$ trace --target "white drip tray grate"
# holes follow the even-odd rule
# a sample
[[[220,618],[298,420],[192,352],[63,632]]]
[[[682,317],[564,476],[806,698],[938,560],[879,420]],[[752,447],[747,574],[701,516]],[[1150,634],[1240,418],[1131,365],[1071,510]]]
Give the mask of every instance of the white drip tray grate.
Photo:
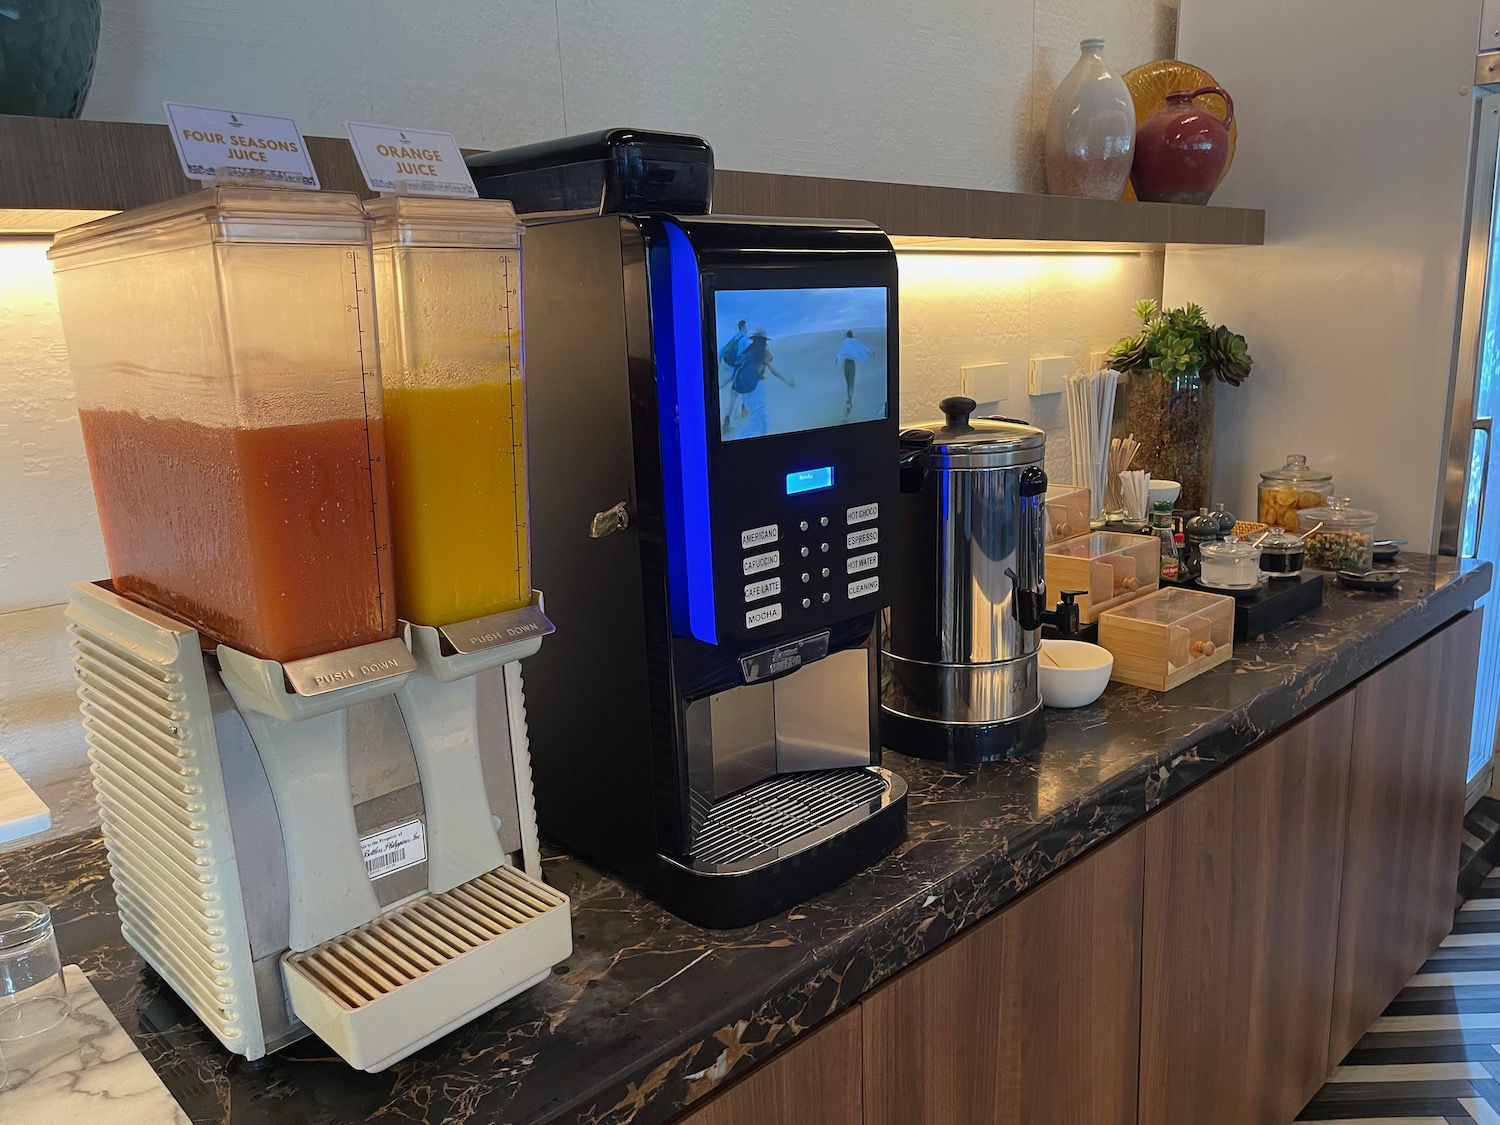
[[[507,865],[444,893],[425,895],[320,946],[283,956],[283,969],[294,1012],[352,1065],[370,1071],[380,1070],[537,982],[572,951],[568,900],[566,896]]]

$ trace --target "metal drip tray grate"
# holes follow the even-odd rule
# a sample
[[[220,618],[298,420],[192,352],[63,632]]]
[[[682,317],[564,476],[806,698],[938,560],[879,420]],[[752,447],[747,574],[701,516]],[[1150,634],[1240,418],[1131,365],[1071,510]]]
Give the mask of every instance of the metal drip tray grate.
[[[885,772],[866,766],[778,776],[760,783],[714,804],[696,837],[692,860],[695,869],[722,869],[741,865],[763,855],[768,862],[778,857],[779,849],[795,841],[806,847],[870,813],[889,793],[890,783]]]

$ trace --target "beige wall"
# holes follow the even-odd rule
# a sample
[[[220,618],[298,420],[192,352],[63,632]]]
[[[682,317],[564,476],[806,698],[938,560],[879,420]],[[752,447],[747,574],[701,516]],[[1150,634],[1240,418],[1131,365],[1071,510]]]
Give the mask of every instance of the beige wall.
[[[345,118],[446,128],[468,145],[499,146],[620,124],[697,132],[711,139],[722,167],[1018,190],[1041,188],[1041,132],[1053,88],[1075,61],[1080,37],[1103,34],[1108,57],[1121,69],[1171,53],[1176,21],[1175,0],[963,0],[951,5],[908,5],[889,0],[812,6],[785,0],[747,0],[735,5],[674,0],[629,4],[467,0],[425,6],[382,0],[269,0],[257,6],[141,0],[107,6],[98,68],[87,117],[159,122],[164,98],[294,115],[307,133],[338,134]],[[69,584],[107,572],[41,243],[0,242],[0,661],[0,751],[54,804],[78,794],[82,760],[59,608]],[[1081,365],[1128,328],[1131,302],[1161,293],[1161,255],[923,255],[902,255],[902,417],[933,417],[940,397],[958,392],[961,364],[1005,362],[1011,387],[1006,401],[982,404],[987,411],[1035,420],[1053,433],[1048,465],[1068,474],[1062,396],[1027,396],[1028,362],[1034,356],[1071,356]]]

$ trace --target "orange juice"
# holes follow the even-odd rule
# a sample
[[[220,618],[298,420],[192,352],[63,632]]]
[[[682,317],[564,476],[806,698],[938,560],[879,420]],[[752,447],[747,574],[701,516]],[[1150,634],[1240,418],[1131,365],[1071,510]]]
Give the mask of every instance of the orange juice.
[[[384,395],[398,614],[413,622],[436,627],[528,605],[531,595],[529,564],[521,382],[517,380],[456,386],[400,386],[388,381]]]

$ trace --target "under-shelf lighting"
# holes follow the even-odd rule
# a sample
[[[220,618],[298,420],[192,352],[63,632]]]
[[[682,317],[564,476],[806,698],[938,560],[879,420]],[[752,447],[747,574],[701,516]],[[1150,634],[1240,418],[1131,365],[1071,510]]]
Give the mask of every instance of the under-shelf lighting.
[[[0,208],[0,237],[43,237],[52,235],[63,229],[117,213],[111,210]]]

